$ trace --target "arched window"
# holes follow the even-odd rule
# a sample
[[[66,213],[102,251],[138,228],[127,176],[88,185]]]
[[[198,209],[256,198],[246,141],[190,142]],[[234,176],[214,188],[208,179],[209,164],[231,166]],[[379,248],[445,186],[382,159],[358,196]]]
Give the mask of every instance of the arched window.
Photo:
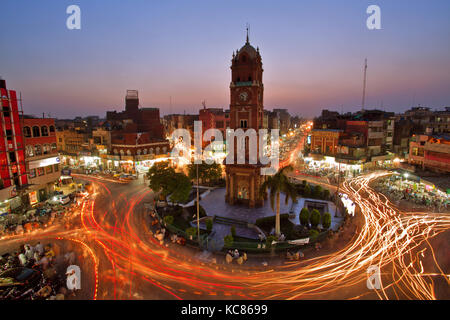
[[[163,149],[163,153],[166,153],[167,151],[167,147],[163,147],[162,151]]]
[[[42,149],[41,145],[35,145],[34,147],[35,151],[35,155],[37,156],[42,155]]]
[[[40,137],[40,128],[37,126],[33,126],[32,131],[33,133],[33,137]]]
[[[146,147],[143,151],[143,154],[146,155],[147,154],[147,150]]]
[[[139,148],[137,151],[137,155],[141,155],[141,150]]]
[[[57,144],[56,143],[52,143],[51,146],[51,151],[54,152],[57,150]]]
[[[154,154],[154,149],[152,148],[150,148],[149,151],[150,154]]]
[[[131,152],[128,148],[127,153],[127,155],[130,156],[131,154]]]
[[[124,155],[124,150],[122,148],[120,151],[121,156],[122,155]]]
[[[48,131],[48,127],[46,126],[42,126],[41,129],[41,135],[43,136],[47,136],[49,135]]]
[[[24,136],[28,138],[32,136],[31,132],[31,128],[27,126],[25,126],[23,130],[24,132]]]
[[[158,147],[156,147],[156,154],[159,154],[160,152],[160,148]]]
[[[52,124],[49,128],[49,130],[51,133],[55,132],[55,128]]]
[[[118,150],[116,149],[114,149],[114,154],[118,155],[116,154],[118,154]]]

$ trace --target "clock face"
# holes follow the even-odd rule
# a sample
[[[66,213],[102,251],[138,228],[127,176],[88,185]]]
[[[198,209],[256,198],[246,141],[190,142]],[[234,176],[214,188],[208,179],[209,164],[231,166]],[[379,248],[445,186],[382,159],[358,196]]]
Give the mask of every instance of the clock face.
[[[243,92],[239,94],[239,96],[240,100],[245,102],[245,100],[246,102],[248,98],[248,94],[247,92]]]

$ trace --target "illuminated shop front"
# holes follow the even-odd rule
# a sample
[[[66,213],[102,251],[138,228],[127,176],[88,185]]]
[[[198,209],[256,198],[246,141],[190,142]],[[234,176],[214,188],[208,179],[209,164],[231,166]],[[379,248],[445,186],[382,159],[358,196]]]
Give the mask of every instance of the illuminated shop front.
[[[331,172],[338,173],[339,171],[346,176],[355,176],[361,173],[363,169],[363,163],[348,163],[348,160],[342,160],[346,162],[337,162],[334,157],[325,156],[321,159],[315,159],[311,157],[305,157],[304,159],[306,167],[310,170],[318,174]]]

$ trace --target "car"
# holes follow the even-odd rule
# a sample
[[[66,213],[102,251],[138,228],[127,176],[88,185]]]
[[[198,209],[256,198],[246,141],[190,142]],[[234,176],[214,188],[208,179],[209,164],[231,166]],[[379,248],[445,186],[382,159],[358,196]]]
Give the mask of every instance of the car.
[[[60,204],[65,205],[69,203],[70,201],[70,197],[67,195],[55,195],[50,199],[50,203],[56,204]]]

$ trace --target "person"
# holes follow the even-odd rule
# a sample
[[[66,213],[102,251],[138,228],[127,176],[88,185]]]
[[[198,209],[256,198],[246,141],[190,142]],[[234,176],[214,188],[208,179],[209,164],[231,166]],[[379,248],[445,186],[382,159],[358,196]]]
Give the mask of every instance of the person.
[[[34,255],[34,248],[29,244],[27,244],[24,246],[25,250],[25,255],[28,260],[29,260],[33,259]]]
[[[49,261],[47,257],[45,256],[39,256],[41,257],[39,261],[36,264],[36,265],[41,266],[44,270],[47,269],[48,265],[49,265]]]
[[[26,266],[27,264],[27,259],[24,253],[20,253],[18,256],[18,258],[20,262],[20,263],[22,266]]]
[[[44,246],[39,242],[38,242],[35,247],[35,249],[34,247],[35,251],[39,253],[40,255],[44,253]]]

